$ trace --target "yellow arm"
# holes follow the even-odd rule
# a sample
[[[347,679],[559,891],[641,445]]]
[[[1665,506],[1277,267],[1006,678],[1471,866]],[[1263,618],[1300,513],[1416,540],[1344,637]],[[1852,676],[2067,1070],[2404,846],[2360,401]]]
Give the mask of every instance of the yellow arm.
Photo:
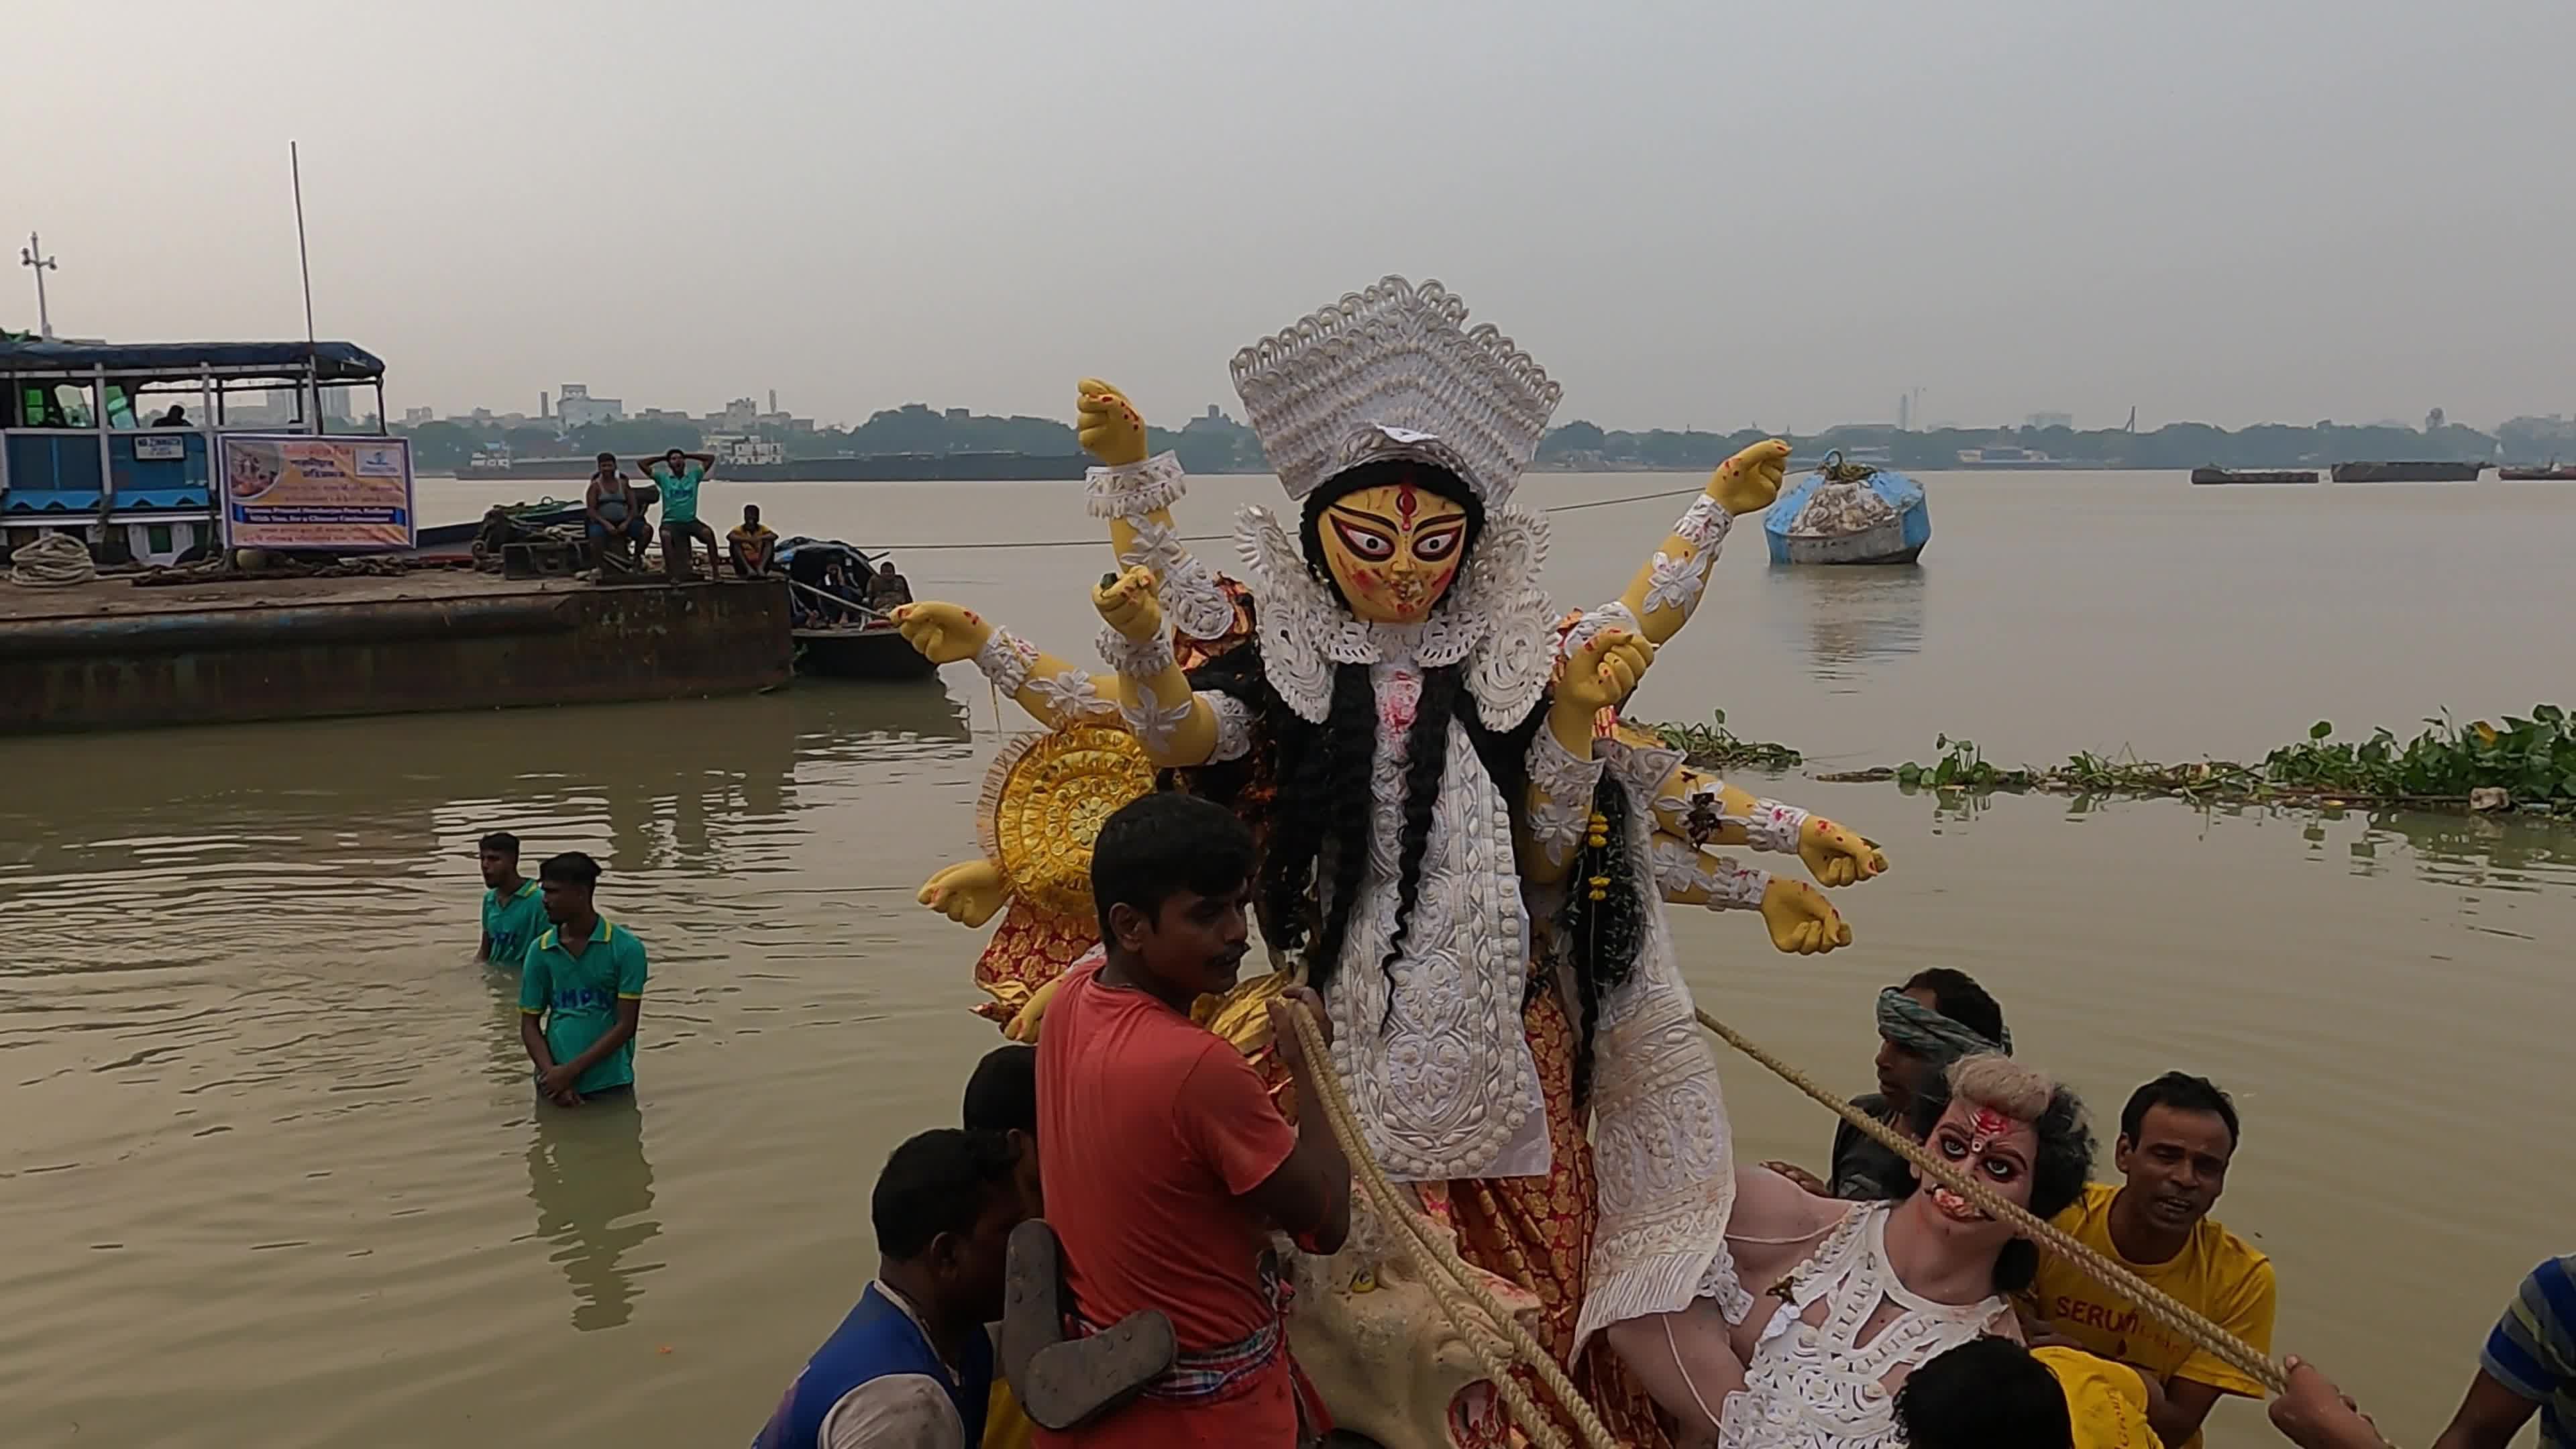
[[[1787,443],[1774,439],[1746,448],[1720,466],[1652,558],[1642,566],[1619,601],[1650,643],[1660,645],[1679,632],[1697,606],[1720,546],[1733,516],[1761,511],[1778,495],[1789,450]]]
[[[1214,639],[1231,631],[1235,612],[1210,571],[1181,544],[1170,506],[1185,492],[1186,476],[1175,454],[1148,457],[1147,426],[1133,403],[1117,388],[1096,378],[1085,378],[1078,385],[1077,439],[1101,464],[1090,470],[1086,482],[1088,508],[1106,521],[1119,570],[1143,567],[1151,574],[1158,605],[1169,623],[1193,639]]]
[[[1786,953],[1816,955],[1851,943],[1851,930],[1821,893],[1803,883],[1779,878],[1700,851],[1686,839],[1660,830],[1652,834],[1650,845],[1660,896],[1670,904],[1701,905],[1715,910],[1758,909],[1776,949]]]
[[[942,602],[922,602],[899,607],[892,616],[905,640],[936,665],[972,661],[1000,690],[1050,730],[1074,723],[1113,723],[1119,716],[1117,682],[1112,676],[1090,674],[959,605]]]
[[[1198,766],[1218,758],[1221,732],[1217,701],[1193,691],[1173,652],[1169,631],[1164,626],[1151,571],[1139,565],[1092,591],[1093,604],[1111,630],[1103,641],[1118,671],[1113,677],[1119,713],[1157,768]],[[1222,707],[1239,708],[1229,699]]]
[[[1883,874],[1889,867],[1884,853],[1860,835],[1829,820],[1774,800],[1759,798],[1692,767],[1683,765],[1667,777],[1659,788],[1654,807],[1659,830],[1698,844],[1745,845],[1757,851],[1799,854],[1818,883],[1836,888]]]

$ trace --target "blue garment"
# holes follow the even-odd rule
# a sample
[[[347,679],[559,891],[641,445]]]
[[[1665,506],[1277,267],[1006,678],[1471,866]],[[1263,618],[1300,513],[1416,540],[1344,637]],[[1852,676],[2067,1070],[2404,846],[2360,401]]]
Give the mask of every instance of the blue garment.
[[[990,1336],[980,1331],[967,1335],[966,1358],[954,1376],[914,1318],[871,1282],[857,1305],[793,1381],[772,1417],[753,1443],[753,1449],[818,1449],[823,1423],[845,1395],[872,1380],[898,1375],[924,1375],[945,1386],[964,1427],[964,1445],[980,1445],[995,1372]]]
[[[486,889],[482,909],[482,932],[489,940],[487,961],[514,969],[521,966],[529,948],[551,925],[545,913],[539,883],[526,879],[505,898],[498,891]]]
[[[2485,1371],[2513,1393],[2539,1404],[2541,1421],[2540,1443],[2547,1449],[2563,1449],[2576,1442],[2576,1255],[2544,1261],[2525,1278],[2514,1301],[2492,1331],[2480,1360]]]

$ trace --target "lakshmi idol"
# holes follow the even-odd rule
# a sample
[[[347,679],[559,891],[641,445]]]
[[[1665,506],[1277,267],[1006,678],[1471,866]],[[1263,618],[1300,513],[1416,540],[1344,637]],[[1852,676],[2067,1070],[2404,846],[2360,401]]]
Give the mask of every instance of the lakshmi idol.
[[[1438,284],[1388,277],[1241,351],[1231,365],[1237,391],[1292,510],[1244,509],[1235,528],[1252,637],[1186,670],[1177,648],[1234,630],[1238,613],[1214,574],[1180,544],[1172,513],[1186,482],[1175,456],[1149,456],[1142,415],[1115,387],[1086,380],[1078,400],[1091,512],[1103,519],[1122,570],[1091,591],[1107,673],[1087,671],[952,603],[916,603],[897,614],[903,633],[934,663],[971,660],[1039,722],[1055,729],[1119,726],[1183,788],[1243,803],[1265,839],[1257,905],[1277,976],[1313,986],[1333,1019],[1332,1062],[1352,1098],[1366,1150],[1481,1267],[1535,1297],[1535,1329],[1625,1441],[1661,1443],[1651,1400],[1614,1354],[1592,1348],[1606,1328],[1682,1315],[1728,1273],[1727,1229],[1737,1181],[1717,1076],[1674,956],[1665,903],[1759,912],[1777,949],[1810,955],[1849,943],[1850,931],[1816,889],[1709,853],[1709,842],[1799,856],[1820,884],[1848,885],[1887,868],[1873,845],[1821,817],[1723,785],[1616,720],[1615,712],[1696,609],[1732,520],[1775,498],[1788,447],[1761,442],[1722,464],[1614,601],[1562,616],[1541,586],[1548,522],[1514,498],[1562,391],[1521,349]],[[970,922],[999,899],[988,863],[953,868],[924,888],[923,900]],[[1318,1377],[1335,1415],[1366,1431],[1368,1391]],[[1472,1443],[1479,1419],[1450,1404],[1442,1438]],[[1043,988],[1020,1009],[1015,1035],[1042,1028]]]

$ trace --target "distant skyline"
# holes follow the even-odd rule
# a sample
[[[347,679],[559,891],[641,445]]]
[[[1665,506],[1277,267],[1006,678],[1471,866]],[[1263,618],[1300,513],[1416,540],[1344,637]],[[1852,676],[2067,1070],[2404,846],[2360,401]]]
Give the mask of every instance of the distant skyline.
[[[2576,5],[2508,0],[2435,8],[2389,0],[2091,6],[1996,0],[1946,7],[1485,3],[910,5],[447,0],[432,9],[273,2],[254,9],[129,0],[111,26],[64,6],[11,14],[12,45],[44,60],[0,90],[0,132],[45,141],[12,147],[0,205],[0,326],[34,329],[34,288],[17,249],[41,230],[56,330],[117,340],[302,334],[286,141],[302,142],[317,327],[387,358],[389,407],[525,409],[567,379],[643,406],[703,409],[775,387],[790,410],[845,425],[907,402],[1066,418],[1079,376],[1109,376],[1167,426],[1232,397],[1224,366],[1235,349],[1387,271],[1445,281],[1566,384],[1558,421],[1711,430],[1893,420],[1899,395],[1919,386],[1918,417],[1984,427],[2064,411],[2080,426],[2337,421],[2576,413],[2562,140],[2576,131]]]

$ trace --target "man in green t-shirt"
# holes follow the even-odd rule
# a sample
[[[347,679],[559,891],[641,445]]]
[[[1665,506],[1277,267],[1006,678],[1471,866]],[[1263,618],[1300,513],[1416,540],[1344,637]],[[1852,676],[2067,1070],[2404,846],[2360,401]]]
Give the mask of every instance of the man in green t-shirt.
[[[708,552],[709,578],[714,577],[718,542],[711,528],[699,518],[700,488],[717,463],[713,454],[691,454],[674,447],[661,458],[641,465],[646,478],[659,488],[662,511],[661,538],[666,576],[675,581],[696,576],[695,545],[702,542]]]
[[[570,852],[547,859],[538,871],[544,909],[553,926],[538,936],[526,955],[520,993],[521,1039],[534,1066],[539,1094],[561,1106],[578,1106],[585,1096],[631,1090],[633,1050],[647,970],[646,950],[631,933],[600,916],[593,905],[599,865],[585,853]]]
[[[538,884],[519,875],[520,843],[516,835],[495,831],[482,838],[478,847],[479,867],[487,890],[482,900],[482,935],[476,959],[514,969],[520,966],[529,947],[548,925]]]

